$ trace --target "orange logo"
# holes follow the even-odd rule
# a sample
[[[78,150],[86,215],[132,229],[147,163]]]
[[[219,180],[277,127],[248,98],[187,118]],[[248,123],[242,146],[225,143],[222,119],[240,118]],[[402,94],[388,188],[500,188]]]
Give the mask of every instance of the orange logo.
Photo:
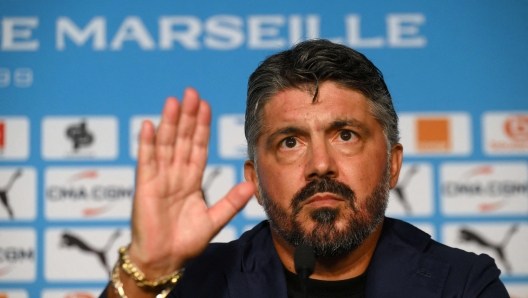
[[[507,118],[504,124],[504,129],[507,135],[512,139],[518,141],[528,141],[528,116],[522,115],[512,116]]]
[[[423,152],[449,152],[452,148],[451,140],[450,123],[449,119],[444,117],[428,117],[426,118],[418,118],[416,121],[416,142],[417,150]]]
[[[6,293],[0,293],[0,298],[8,298],[8,294]]]

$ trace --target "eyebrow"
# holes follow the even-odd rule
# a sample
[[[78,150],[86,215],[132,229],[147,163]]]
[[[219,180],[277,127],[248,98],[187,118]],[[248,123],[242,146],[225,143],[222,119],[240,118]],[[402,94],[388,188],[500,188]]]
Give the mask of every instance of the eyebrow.
[[[351,127],[355,128],[360,131],[363,135],[367,136],[371,135],[371,132],[369,128],[365,126],[362,122],[355,119],[340,119],[333,121],[331,125],[326,129],[329,130],[333,130],[345,127]]]
[[[345,127],[352,127],[358,130],[363,136],[367,137],[371,135],[371,131],[361,122],[355,119],[338,119],[333,121],[329,126],[325,128],[325,131],[339,129]],[[282,128],[281,128],[274,132],[267,138],[266,143],[266,147],[268,148],[273,145],[273,141],[280,136],[289,135],[301,134],[305,134],[307,131],[297,126],[287,126]]]
[[[266,140],[266,148],[270,148],[273,144],[272,144],[274,140],[280,136],[287,135],[298,134],[303,133],[304,130],[299,127],[295,126],[287,126],[282,128],[281,128],[271,134],[270,135]]]

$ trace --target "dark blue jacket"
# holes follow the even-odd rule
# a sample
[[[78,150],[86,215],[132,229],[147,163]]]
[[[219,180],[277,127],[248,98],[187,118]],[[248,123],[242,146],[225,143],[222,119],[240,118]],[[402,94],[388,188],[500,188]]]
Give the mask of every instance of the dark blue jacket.
[[[469,298],[473,297],[508,298],[507,290],[499,279],[500,271],[496,266],[493,259],[486,255],[477,255],[443,245],[431,239],[429,235],[409,224],[395,219],[385,218],[381,235],[368,269],[366,291],[366,298],[429,297],[460,297]],[[274,248],[268,222],[262,222],[253,229],[243,234],[238,240],[225,244],[213,244],[199,257],[188,264],[183,278],[168,297],[195,298],[205,297],[253,298],[262,297],[287,298],[286,286],[283,266]]]
[[[409,224],[395,219],[385,218],[381,235],[367,271],[366,298],[462,297],[467,298],[477,297],[502,298],[509,297],[503,284],[499,279],[500,271],[496,266],[493,259],[486,255],[477,255],[443,245],[431,239],[429,235]],[[260,297],[287,298],[286,283],[282,264],[277,254],[272,241],[269,224],[264,221],[244,234],[238,240],[225,244],[212,244],[197,258],[188,263],[183,277],[168,297],[189,298],[209,298],[213,297],[238,298],[256,298]]]

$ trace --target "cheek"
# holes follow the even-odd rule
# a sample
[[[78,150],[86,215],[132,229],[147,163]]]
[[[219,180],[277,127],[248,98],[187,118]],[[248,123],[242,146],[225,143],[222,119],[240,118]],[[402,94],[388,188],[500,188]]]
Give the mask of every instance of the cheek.
[[[384,176],[386,167],[387,165],[385,153],[380,154],[375,154],[354,158],[350,158],[340,163],[340,172],[341,180],[349,185],[357,195],[358,199],[362,199],[372,192],[382,180]]]
[[[262,168],[262,173],[270,173],[267,175],[259,175],[261,185],[267,192],[272,199],[278,204],[282,206],[289,206],[290,203],[295,193],[303,186],[299,179],[299,174],[293,169],[300,168],[299,166],[292,165],[294,166],[286,166]]]
[[[277,164],[283,166],[288,166],[293,165],[298,163],[302,160],[306,153],[306,146],[289,150],[279,150],[274,154],[274,158]]]

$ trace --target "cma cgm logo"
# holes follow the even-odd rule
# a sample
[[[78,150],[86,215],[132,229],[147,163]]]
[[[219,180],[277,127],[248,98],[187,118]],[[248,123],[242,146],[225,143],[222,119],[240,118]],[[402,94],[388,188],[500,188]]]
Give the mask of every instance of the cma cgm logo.
[[[520,198],[525,201],[528,191],[528,184],[524,175],[520,174],[521,177],[506,177],[503,172],[508,171],[507,166],[501,166],[500,171],[498,166],[488,165],[483,165],[466,170],[460,175],[458,180],[444,182],[443,187],[443,195],[448,198],[463,198],[471,200],[480,199],[482,202],[476,202],[476,206],[480,212],[491,212],[503,208],[512,198]],[[515,173],[518,168],[512,167],[510,172]]]
[[[508,117],[504,123],[504,130],[508,137],[516,141],[528,141],[528,116],[524,115],[519,115],[513,116]]]
[[[26,247],[18,246],[0,246],[0,278],[8,274],[14,270],[17,265],[24,263],[31,262],[35,262],[35,256],[34,249]]]
[[[69,205],[60,205],[63,204],[73,204],[73,208],[78,211],[80,216],[87,217],[99,216],[111,210],[118,202],[125,201],[128,206],[134,193],[132,182],[128,183],[122,183],[118,181],[112,181],[112,176],[119,175],[120,169],[110,169],[108,173],[103,170],[87,170],[76,172],[69,171],[65,173],[57,170],[49,175],[58,177],[49,178],[55,180],[61,180],[62,176],[66,176],[62,183],[50,183],[46,189],[46,195],[48,207],[52,209],[51,213],[56,212],[62,213],[64,208],[68,208]]]

